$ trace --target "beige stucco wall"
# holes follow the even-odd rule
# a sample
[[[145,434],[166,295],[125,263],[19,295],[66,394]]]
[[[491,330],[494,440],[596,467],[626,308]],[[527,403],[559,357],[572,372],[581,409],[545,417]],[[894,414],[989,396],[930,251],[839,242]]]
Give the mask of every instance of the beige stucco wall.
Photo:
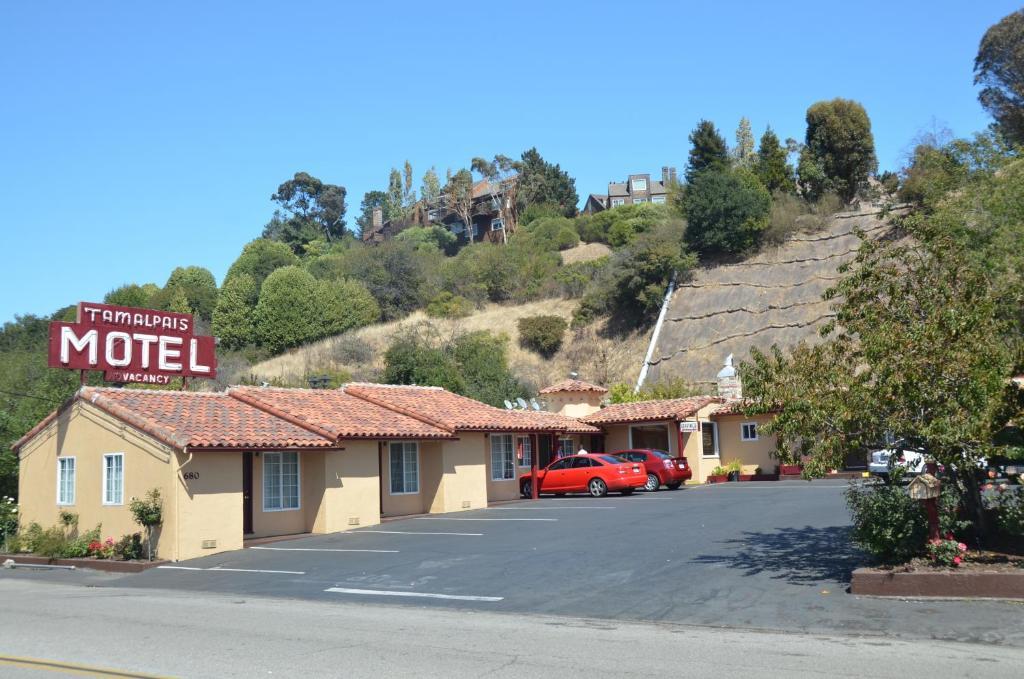
[[[175,454],[175,496],[164,503],[165,523],[161,540],[172,544],[173,559],[187,559],[241,548],[243,539],[242,452],[196,452],[191,455],[179,452]]]
[[[79,516],[79,530],[86,531],[102,523],[101,536],[117,539],[123,535],[144,531],[133,519],[127,505],[132,497],[141,497],[152,488],[159,489],[164,499],[165,515],[172,488],[172,450],[85,402],[77,401],[19,450],[19,506],[21,526],[35,521],[45,528],[56,525],[61,508]],[[120,505],[103,505],[102,500],[102,477],[103,455],[107,453],[124,453],[124,502]],[[73,505],[57,506],[57,456],[75,457],[75,500]],[[171,541],[165,537],[176,528],[172,525],[165,525],[157,545],[157,555],[161,558],[175,558]]]
[[[296,534],[312,531],[316,511],[319,507],[319,496],[323,487],[323,452],[298,452],[299,472],[299,508],[282,510],[264,510],[263,501],[263,477],[265,453],[255,453],[253,460],[253,533],[251,537],[263,537]],[[315,498],[314,516],[310,517],[307,506],[311,498]]]
[[[345,441],[343,451],[324,452],[324,480],[323,501],[312,532],[334,532],[358,527],[378,524],[380,520],[380,480],[378,476],[378,441]]]
[[[765,435],[760,428],[772,418],[767,415],[748,417],[741,415],[729,415],[714,418],[718,423],[721,458],[721,462],[723,466],[737,459],[741,460],[744,467],[760,466],[764,473],[773,473],[778,462],[770,455],[776,450],[776,435]],[[741,424],[755,421],[758,425],[758,441],[741,441]]]
[[[519,485],[518,481],[519,467],[517,462],[515,479],[507,480],[493,480],[490,435],[482,439],[481,447],[486,461],[486,477],[487,497],[489,502],[511,500],[519,498]],[[513,445],[515,445],[515,434],[513,434]]]
[[[381,489],[381,510],[384,517],[429,513],[435,501],[443,503],[443,493],[440,488],[442,481],[441,443],[434,441],[418,441],[418,452],[419,491],[415,493],[399,494],[392,494],[389,457],[389,445],[386,441],[380,451]]]
[[[600,410],[604,394],[593,392],[558,392],[544,395],[546,410],[572,417],[584,417]]]
[[[483,454],[484,434],[476,432],[467,432],[460,435],[459,440],[443,442],[444,506],[439,511],[449,512],[486,507],[488,502],[487,485],[488,472],[487,459]]]

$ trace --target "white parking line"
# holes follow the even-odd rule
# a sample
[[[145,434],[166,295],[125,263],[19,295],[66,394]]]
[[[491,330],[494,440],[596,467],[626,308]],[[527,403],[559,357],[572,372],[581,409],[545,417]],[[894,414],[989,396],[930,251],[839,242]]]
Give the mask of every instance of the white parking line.
[[[490,510],[578,510],[606,510],[617,509],[613,506],[563,506],[541,505],[539,506],[515,506],[489,507]]]
[[[256,546],[249,549],[273,551],[286,551],[309,552],[358,552],[381,553],[399,553],[399,550],[362,549],[319,548],[292,548],[270,547]]]
[[[194,571],[219,572],[237,572],[248,573],[279,574],[305,575],[305,572],[280,570],[237,569],[233,568],[214,567],[207,568],[176,566],[157,566],[158,569]]]
[[[440,517],[414,517],[415,520],[433,520],[456,521],[537,521],[552,522],[559,520],[555,518],[462,518]]]
[[[434,536],[441,535],[468,536],[483,536],[483,533],[448,532],[405,531],[371,530],[362,530],[345,533],[347,535],[356,535],[365,533],[386,534],[409,535],[430,535]]]
[[[464,595],[452,595],[435,593],[413,592],[394,591],[386,590],[372,590],[332,587],[323,591],[327,592],[349,594],[380,596],[425,598],[466,601],[496,602],[502,601],[504,597]]]

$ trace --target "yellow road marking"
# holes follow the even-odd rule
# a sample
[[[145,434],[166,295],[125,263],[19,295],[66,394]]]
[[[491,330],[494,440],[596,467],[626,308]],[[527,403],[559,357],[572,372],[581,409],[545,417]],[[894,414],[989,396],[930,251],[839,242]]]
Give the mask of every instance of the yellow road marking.
[[[0,655],[0,665],[12,666],[81,676],[96,677],[113,677],[133,679],[158,679],[158,675],[152,675],[120,670],[90,666],[75,663],[26,657]]]

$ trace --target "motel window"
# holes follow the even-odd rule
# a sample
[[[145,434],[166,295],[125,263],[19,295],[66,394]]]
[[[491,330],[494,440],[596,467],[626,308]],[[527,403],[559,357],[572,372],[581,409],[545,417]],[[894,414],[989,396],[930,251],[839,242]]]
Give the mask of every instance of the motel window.
[[[405,494],[415,494],[419,492],[418,453],[418,444],[414,442],[396,442],[389,445],[390,462],[390,491],[392,495]]]
[[[263,511],[272,511],[296,510],[300,508],[299,493],[299,467],[298,454],[294,452],[269,452],[263,454]]]
[[[642,192],[647,190],[647,180],[644,178],[633,179],[632,186],[632,190],[635,192],[639,191]]]
[[[741,441],[757,441],[758,439],[757,422],[750,422],[748,423],[742,423],[741,428]]]
[[[496,231],[503,230],[504,226],[503,225],[503,220],[499,218],[496,218],[491,220],[491,230]]]
[[[611,207],[618,207],[624,205],[625,199],[623,198],[612,198],[611,201]]]
[[[531,437],[527,436],[525,437],[518,437],[517,441],[517,445],[522,451],[522,458],[519,462],[519,466],[532,467],[532,441]]]
[[[713,422],[701,422],[700,426],[701,430],[702,439],[703,457],[719,457],[719,441],[717,423]]]
[[[575,455],[574,441],[570,438],[559,438],[559,457],[565,457]]]
[[[664,204],[666,201],[666,197],[663,195],[659,195],[655,196],[652,196],[651,201],[654,204]]]
[[[58,459],[58,490],[57,503],[60,505],[71,505],[75,504],[75,469],[76,461],[75,457],[62,457]]]
[[[515,451],[513,445],[513,437],[509,435],[490,435],[491,451],[491,480],[496,481],[511,480],[515,479]]]
[[[103,487],[103,505],[123,505],[124,493],[124,455],[120,453],[104,454],[102,479]]]

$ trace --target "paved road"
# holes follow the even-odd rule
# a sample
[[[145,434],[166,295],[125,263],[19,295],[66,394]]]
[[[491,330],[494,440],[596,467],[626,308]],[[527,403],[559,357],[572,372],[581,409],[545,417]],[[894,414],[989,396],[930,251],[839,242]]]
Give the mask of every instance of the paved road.
[[[197,677],[309,676],[366,677],[557,677],[677,677],[748,676],[789,678],[816,677],[1002,677],[1020,675],[1024,650],[1009,647],[775,633],[675,625],[451,610],[416,606],[377,606],[341,600],[330,603],[148,589],[59,585],[26,579],[0,578],[0,675],[7,677],[54,676],[34,669],[31,660],[9,665],[3,658],[39,659],[150,674]]]
[[[359,531],[291,540],[177,564],[190,570],[155,569],[140,575],[120,576],[92,573],[2,573],[0,579],[38,580],[122,588],[172,589],[198,602],[213,594],[280,597],[333,602],[379,603],[492,612],[584,617],[614,621],[644,621],[884,638],[927,639],[1024,646],[1024,604],[989,601],[906,601],[855,597],[846,593],[850,571],[863,559],[848,542],[849,518],[841,496],[846,483],[783,482],[766,484],[730,484],[599,499],[586,497],[552,498],[451,515],[406,519]]]

